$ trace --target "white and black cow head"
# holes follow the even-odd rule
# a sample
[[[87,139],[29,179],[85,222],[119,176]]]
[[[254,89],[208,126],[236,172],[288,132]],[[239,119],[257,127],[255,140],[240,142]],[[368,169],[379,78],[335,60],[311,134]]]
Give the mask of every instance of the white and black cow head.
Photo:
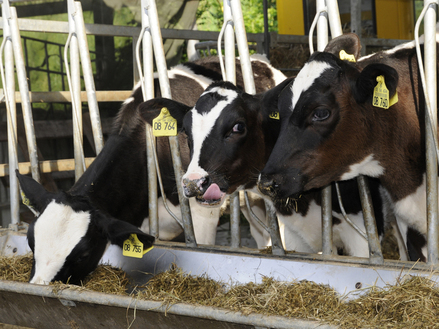
[[[391,97],[395,94],[398,81],[398,73],[393,67],[380,63],[373,63],[363,67],[358,64],[339,59],[339,53],[342,49],[349,53],[359,55],[358,36],[350,34],[332,40],[324,52],[316,52],[299,72],[293,84],[284,90],[279,98],[279,106],[282,122],[281,130],[276,144],[266,165],[261,174],[258,186],[262,192],[275,198],[283,198],[293,196],[305,190],[323,187],[334,181],[354,178],[359,172],[350,176],[344,174],[350,171],[352,165],[366,160],[370,172],[363,173],[377,178],[382,172],[382,168],[373,165],[374,158],[367,158],[373,151],[370,146],[375,137],[372,127],[376,125],[374,113],[381,110],[372,107],[373,90],[377,83],[377,76],[383,75]]]
[[[269,119],[270,112],[277,112],[277,99],[281,90],[292,81],[287,80],[276,87],[262,94],[252,95],[243,92],[232,84],[228,82],[222,82],[214,83],[207,88],[191,111],[187,113],[184,119],[183,128],[188,136],[188,142],[191,153],[191,161],[182,180],[183,189],[186,197],[195,197],[200,204],[208,206],[217,206],[222,203],[226,194],[232,193],[238,189],[247,188],[255,185],[259,172],[263,167],[275,142],[280,123],[278,119]],[[274,132],[269,134],[265,132]]]
[[[72,195],[66,192],[54,193],[49,192],[32,178],[21,175],[17,172],[21,188],[31,204],[41,215],[30,224],[27,235],[29,245],[33,253],[33,264],[29,283],[44,284],[54,281],[60,281],[67,283],[79,284],[91,271],[95,269],[109,242],[122,247],[123,243],[131,234],[135,233],[146,249],[154,243],[154,237],[147,235],[131,224],[114,218],[95,208],[86,196]]]

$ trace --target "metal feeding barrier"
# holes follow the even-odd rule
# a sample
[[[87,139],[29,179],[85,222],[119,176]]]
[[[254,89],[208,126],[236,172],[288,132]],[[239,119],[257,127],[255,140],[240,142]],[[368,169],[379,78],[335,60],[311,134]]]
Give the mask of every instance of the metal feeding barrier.
[[[161,242],[141,259],[125,258],[117,247],[109,247],[102,261],[122,268],[132,275],[136,285],[145,284],[145,273],[155,274],[169,269],[171,262],[194,275],[205,275],[217,280],[237,283],[258,282],[268,276],[283,280],[307,280],[330,285],[341,294],[365,291],[357,287],[380,286],[397,282],[405,272],[433,276],[431,269],[438,261],[437,176],[436,139],[437,133],[436,110],[436,42],[435,37],[436,1],[425,1],[425,48],[426,96],[427,102],[426,120],[427,124],[428,220],[428,264],[383,260],[367,185],[364,177],[359,177],[358,182],[365,221],[366,233],[361,232],[369,241],[369,259],[332,255],[332,210],[331,187],[326,187],[322,192],[323,255],[296,253],[285,255],[274,210],[266,204],[269,221],[268,226],[258,219],[271,236],[274,255],[262,255],[256,250],[241,248],[239,223],[240,207],[238,192],[231,196],[231,247],[217,246],[197,246],[188,201],[183,196],[180,183],[182,172],[177,137],[169,137],[181,208],[182,220],[174,217],[184,229],[186,245]],[[231,328],[242,326],[268,328],[296,328],[325,327],[318,323],[278,317],[252,316],[247,317],[231,312],[224,312],[217,309],[176,305],[166,308],[153,303],[133,300],[129,297],[109,297],[86,292],[62,291],[57,295],[51,288],[18,283],[0,283],[0,295],[5,303],[15,302],[18,311],[28,299],[39,304],[48,322],[62,314],[63,320],[75,318],[71,308],[78,306],[78,312],[93,312],[98,307],[106,312],[111,305],[115,311],[107,318],[113,321],[118,316],[117,323],[123,323],[131,312],[138,323],[163,323],[167,321],[195,321],[211,327]],[[89,160],[84,158],[82,147],[82,133],[81,102],[85,100],[79,82],[81,62],[85,80],[87,98],[93,123],[93,135],[98,153],[102,149],[103,141],[98,105],[100,92],[95,90],[86,40],[86,32],[80,3],[68,0],[68,28],[63,27],[58,30],[70,34],[65,49],[65,61],[67,65],[67,50],[70,49],[69,90],[73,108],[73,129],[75,144],[75,173],[76,179],[82,174]],[[17,18],[14,8],[3,0],[2,7],[5,67],[4,75],[2,55],[2,81],[7,105],[9,165],[9,173],[19,167],[16,140],[17,129],[15,103],[14,57],[18,77],[29,149],[32,176],[39,181],[39,168],[30,102],[32,98],[27,87]],[[142,28],[131,35],[136,42],[135,51],[144,100],[154,98],[153,61],[155,57],[162,97],[172,98],[170,88],[155,0],[141,0]],[[255,94],[255,89],[240,0],[224,0],[224,23],[216,45],[220,45],[224,35],[224,52],[223,79],[235,83],[235,43],[238,48],[246,93]],[[317,13],[312,29],[317,28],[317,50],[322,51],[327,44],[329,30],[333,38],[342,34],[337,0],[317,0]],[[149,185],[150,233],[159,238],[157,202],[160,174],[155,153],[155,139],[152,134],[151,127],[147,125],[146,133]],[[9,235],[0,230],[0,245],[5,246],[4,255],[22,254],[28,251],[25,235]],[[15,175],[10,174],[12,223],[17,229],[19,224],[19,187]],[[0,320],[17,325],[38,326],[38,316],[21,317],[13,312],[2,311]],[[249,214],[253,215],[248,200]],[[222,58],[222,48],[217,52]],[[166,311],[169,317],[163,317]]]
[[[98,106],[91,68],[81,7],[81,3],[68,0],[68,28],[69,36],[65,49],[65,61],[67,65],[67,50],[70,49],[70,68],[66,66],[73,108],[73,127],[75,150],[75,175],[77,179],[86,168],[82,147],[82,124],[80,78],[80,60],[84,72],[86,91],[91,116],[94,139],[98,153],[103,146],[103,140]],[[39,180],[39,168],[30,102],[29,91],[27,87],[17,19],[14,8],[9,6],[9,1],[2,1],[4,38],[5,68],[4,86],[8,116],[9,168],[20,168],[17,158],[15,100],[13,60],[15,57],[25,123],[31,161],[30,165],[33,177]],[[155,56],[162,95],[171,98],[170,90],[163,50],[161,33],[158,20],[157,10],[153,1],[143,0],[142,5],[142,26],[136,47],[139,72],[142,64],[146,76],[141,78],[145,101],[154,97],[153,70],[153,56]],[[240,1],[226,0],[224,4],[224,24],[216,44],[221,46],[224,35],[225,56],[225,66],[221,62],[224,80],[235,82],[235,49],[237,44],[240,58],[246,92],[255,94],[255,89]],[[310,48],[313,52],[312,30],[317,26],[317,50],[323,50],[328,41],[328,26],[334,38],[342,33],[337,3],[335,0],[317,0],[317,13],[310,31]],[[364,178],[360,177],[358,181],[364,210],[366,233],[370,247],[370,264],[382,264],[383,260],[370,201],[370,196]],[[150,233],[158,237],[157,193],[156,179],[159,169],[154,158],[154,139],[148,126],[146,139],[147,143],[150,192]],[[322,214],[323,226],[323,255],[332,255],[332,205],[330,186],[323,190]],[[186,237],[186,245],[190,247],[196,246],[188,203],[179,187],[179,195],[183,220],[174,217],[184,229]],[[270,216],[269,225],[256,218],[271,235],[274,254],[284,254],[274,210],[266,204],[266,209]],[[239,208],[238,192],[231,197],[231,246],[235,248],[240,247]],[[433,206],[429,212],[429,263],[433,264],[437,263],[436,220],[437,206]],[[19,190],[15,175],[10,175],[12,224],[18,226]],[[177,137],[170,137],[177,182],[180,178],[182,170]],[[436,31],[427,27],[436,2],[430,1],[426,5],[421,18],[425,16],[426,24],[426,40],[435,40],[427,31]],[[427,83],[437,77],[430,77],[433,54],[430,50],[426,56]],[[435,99],[430,99],[428,113],[436,111],[431,106],[437,103]],[[435,200],[437,191],[428,192],[429,200]],[[143,44],[143,61],[139,55],[140,44]],[[427,97],[436,97],[435,92],[429,91]],[[438,184],[434,183],[428,185],[429,191]],[[429,169],[429,174],[434,178],[437,174]],[[247,202],[251,217],[255,216]],[[218,48],[218,53],[222,58],[222,50]],[[433,121],[427,128],[437,125]],[[433,142],[433,150],[435,154],[437,148]],[[427,143],[431,133],[427,133]],[[434,170],[435,165],[428,165]]]

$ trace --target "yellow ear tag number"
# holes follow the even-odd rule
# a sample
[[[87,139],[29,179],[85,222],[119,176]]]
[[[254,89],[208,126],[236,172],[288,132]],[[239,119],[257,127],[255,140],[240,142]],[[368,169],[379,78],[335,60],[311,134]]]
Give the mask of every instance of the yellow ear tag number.
[[[145,250],[143,248],[143,243],[138,239],[137,234],[131,234],[129,238],[123,242],[123,256],[139,258],[142,258],[144,254],[148,252],[153,249],[153,246]]]
[[[172,117],[167,108],[162,108],[160,114],[153,121],[152,125],[153,131],[153,135],[157,137],[162,136],[176,136],[177,134],[177,120]]]
[[[342,60],[346,60],[350,62],[356,62],[355,56],[351,54],[346,53],[346,51],[342,50],[339,53],[339,58]]]
[[[374,89],[373,96],[373,101],[372,105],[376,107],[387,109],[389,108],[389,91],[386,86],[385,84],[385,80],[383,75],[379,75],[376,79],[378,83],[375,87]]]
[[[278,111],[274,111],[270,113],[269,118],[272,119],[280,120],[280,116]]]

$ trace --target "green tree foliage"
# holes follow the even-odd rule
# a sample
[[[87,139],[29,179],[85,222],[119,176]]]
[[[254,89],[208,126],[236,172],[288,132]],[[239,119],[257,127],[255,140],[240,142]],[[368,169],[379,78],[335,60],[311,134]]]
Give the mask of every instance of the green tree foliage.
[[[197,24],[199,30],[210,31],[218,31],[221,29],[223,22],[223,0],[200,0],[200,2],[197,13]],[[246,31],[250,33],[260,33],[264,32],[263,0],[241,0],[241,4]],[[268,0],[268,19],[269,31],[278,31],[277,20],[276,0]]]

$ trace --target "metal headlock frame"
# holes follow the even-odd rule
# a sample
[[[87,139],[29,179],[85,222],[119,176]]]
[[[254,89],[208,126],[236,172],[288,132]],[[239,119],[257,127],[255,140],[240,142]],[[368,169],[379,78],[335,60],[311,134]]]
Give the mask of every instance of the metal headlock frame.
[[[438,1],[425,0],[423,9],[415,28],[415,37],[422,82],[426,100],[427,188],[428,250],[428,264],[438,264],[438,246],[439,227],[437,215],[437,160],[439,152],[437,137],[436,64],[436,13]],[[29,152],[32,176],[38,181],[40,176],[36,145],[29,94],[16,12],[14,7],[9,7],[9,0],[2,0],[2,10],[4,39],[1,49],[5,54],[4,86],[8,112],[8,153],[10,173],[14,168],[18,168],[15,87],[14,56],[25,124],[26,136]],[[235,27],[246,89],[247,93],[255,93],[250,62],[243,53],[248,54],[245,31],[243,24],[241,7],[239,1],[225,0],[225,45],[232,45],[233,55],[227,55],[232,52],[226,48],[226,71],[234,73],[234,42],[227,42],[233,34],[233,19],[237,19]],[[70,40],[70,62],[72,69],[71,97],[74,109],[79,109],[80,99],[77,95],[77,82],[75,78],[79,65],[77,50],[85,49],[82,45],[86,44],[85,32],[80,3],[68,0]],[[323,50],[328,41],[328,18],[332,37],[342,34],[337,4],[336,0],[317,0],[317,12],[312,29],[317,25],[317,50]],[[370,263],[381,264],[383,260],[376,232],[376,228],[368,190],[363,177],[359,177],[358,181],[365,219],[365,223],[370,249]],[[323,255],[332,255],[332,209],[330,187],[326,187],[322,192]],[[19,227],[19,185],[15,175],[9,175],[11,201],[11,227]],[[144,41],[143,51],[145,72],[153,72],[145,66],[152,65],[152,51],[151,42],[154,43],[154,28],[146,21],[142,26],[142,33],[147,30],[143,37]],[[231,201],[232,213],[232,246],[240,246],[239,219],[239,200],[236,195]],[[88,102],[96,102],[90,108],[93,121],[100,123],[92,73],[90,79],[85,79],[86,85],[94,87],[87,89]],[[420,22],[424,17],[425,43],[425,78],[420,53],[418,33]],[[163,79],[163,72],[167,65],[158,65],[160,84],[164,97],[171,97],[167,75]],[[74,125],[74,135],[81,135],[81,116],[80,111],[73,115]],[[102,133],[95,133],[96,124],[92,124],[96,148],[99,152],[103,145]],[[145,13],[156,13],[155,3],[151,5],[147,0],[142,0],[142,7]],[[196,246],[194,235],[185,231],[187,246]],[[150,222],[150,232],[158,234],[158,216]],[[83,155],[77,156],[77,145],[75,148],[76,168],[84,165]],[[152,19],[157,25],[158,34],[161,45],[161,34],[157,17]],[[83,52],[84,59],[83,66],[87,66],[88,52]],[[310,49],[312,49],[312,31],[310,31]],[[186,219],[186,226],[192,226],[191,221]],[[153,86],[153,83],[147,83],[143,79],[145,86]],[[160,63],[164,64],[164,55],[162,60],[156,58]],[[81,144],[75,136],[75,145]],[[171,141],[171,148],[175,149],[175,143]],[[81,174],[75,169],[76,178]],[[84,67],[84,75],[89,75],[87,71]],[[257,218],[254,214],[249,207],[250,214]],[[231,14],[226,12],[230,6]],[[93,114],[95,108],[98,118]],[[177,175],[182,171],[176,170]],[[144,60],[150,56],[151,60]],[[147,77],[153,79],[152,74]],[[150,171],[148,176],[154,175]],[[181,199],[181,190],[178,195]],[[268,226],[262,225],[266,230]]]
[[[245,91],[250,94],[255,94],[256,92],[253,73],[250,58],[246,33],[243,18],[241,4],[239,0],[223,0],[224,16],[224,22],[218,38],[217,44],[223,80],[236,84],[235,47],[235,33],[240,59],[241,69],[243,75]],[[282,243],[275,209],[265,202],[266,217],[267,217],[269,224],[268,228],[253,212],[249,204],[248,199],[247,192],[244,192],[246,204],[250,214],[257,222],[261,224],[262,228],[268,231],[271,237],[272,249],[273,254],[280,255],[285,255]],[[237,248],[241,246],[240,225],[240,209],[239,192],[237,191],[230,195],[230,203],[231,213],[230,218],[231,240],[231,248]],[[222,59],[222,49],[221,47],[223,34],[224,35],[225,63],[225,69]]]
[[[5,96],[8,95],[7,99],[8,107],[8,145],[9,163],[10,173],[14,169],[18,169],[17,136],[16,103],[15,100],[15,84],[14,59],[22,103],[22,109],[29,155],[31,165],[32,177],[39,182],[40,177],[36,141],[33,123],[32,109],[31,107],[24,60],[16,10],[14,7],[10,7],[8,0],[2,1],[2,11],[5,48],[5,68],[6,76],[4,89],[6,89]],[[11,215],[11,224],[12,228],[17,229],[19,224],[19,189],[18,180],[15,175],[10,174]]]
[[[438,208],[438,161],[439,155],[437,137],[437,56],[436,26],[437,10],[438,1],[424,0],[424,7],[415,26],[415,42],[416,46],[419,70],[424,93],[425,103],[426,149],[426,183],[427,205],[427,264],[436,265],[439,263],[439,231]],[[424,51],[425,71],[423,66],[419,40],[419,25],[424,18]]]
[[[140,42],[143,42],[143,60],[146,79],[141,78],[143,95],[145,100],[150,99],[154,97],[153,54],[155,55],[156,64],[162,97],[172,99],[166,63],[156,5],[155,0],[141,0],[142,12],[142,30],[136,48],[138,49]],[[182,166],[178,138],[177,136],[170,136],[169,140],[180,206],[185,237],[186,246],[191,247],[197,247],[188,199],[184,197],[182,187],[179,183],[182,178]],[[152,135],[152,130],[150,125],[146,124],[146,129],[147,157],[149,184],[150,226],[150,234],[158,236],[158,229],[157,184],[156,182],[158,177],[161,185],[159,169],[155,149],[155,140]],[[165,198],[164,193],[162,193],[163,202],[167,210],[181,226],[181,221],[170,211]],[[138,59],[139,73],[141,75],[140,61]]]
[[[323,51],[328,41],[328,21],[332,38],[342,35],[342,31],[337,2],[336,0],[317,0],[316,6],[317,12],[309,33],[309,43],[311,55],[313,51],[313,41],[312,43],[313,30],[317,24],[317,51]],[[369,246],[369,260],[371,264],[383,264],[384,262],[377,231],[372,202],[370,194],[365,177],[359,176],[357,179],[360,193],[360,197],[363,210],[363,214]],[[332,193],[330,185],[322,189],[322,251],[324,255],[333,255],[332,215]],[[338,187],[337,185],[337,193],[339,197],[340,207],[343,209]],[[351,221],[346,221],[351,225]],[[354,227],[358,232],[358,227]]]

